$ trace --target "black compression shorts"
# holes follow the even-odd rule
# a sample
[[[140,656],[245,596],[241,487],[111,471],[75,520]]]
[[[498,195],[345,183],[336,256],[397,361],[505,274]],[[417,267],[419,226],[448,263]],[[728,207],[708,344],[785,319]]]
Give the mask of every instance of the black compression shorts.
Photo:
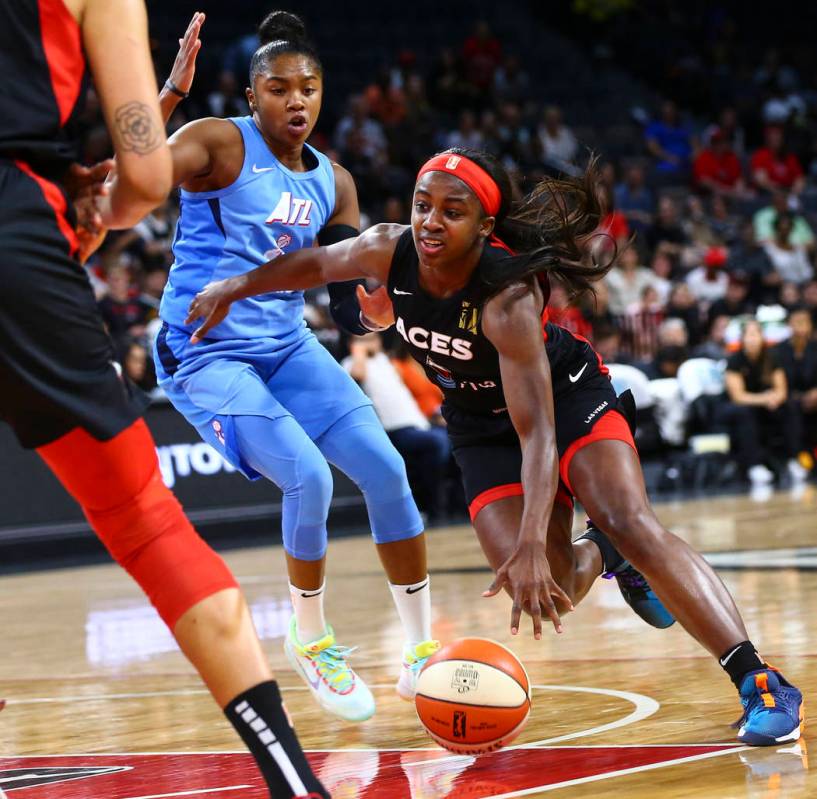
[[[24,448],[36,448],[52,442],[78,426],[100,440],[108,440],[134,422],[144,410],[146,399],[121,378],[112,343],[104,328],[87,275],[72,254],[76,246],[63,193],[56,185],[34,175],[24,166],[0,159],[0,417],[11,425]]]

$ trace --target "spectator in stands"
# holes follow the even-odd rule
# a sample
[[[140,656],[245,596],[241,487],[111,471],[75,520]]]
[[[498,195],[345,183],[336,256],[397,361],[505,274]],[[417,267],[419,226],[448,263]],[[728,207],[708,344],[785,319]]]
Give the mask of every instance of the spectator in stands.
[[[594,348],[605,364],[621,364],[632,365],[633,361],[629,354],[622,351],[621,344],[621,331],[611,323],[602,322],[594,327],[592,340]]]
[[[563,122],[561,109],[555,106],[547,106],[542,113],[542,120],[538,128],[537,133],[541,159],[545,164],[558,172],[565,172],[571,174],[575,171],[575,161],[579,148],[578,142],[570,129]]]
[[[752,155],[750,165],[753,182],[759,189],[770,192],[783,189],[796,195],[800,194],[805,186],[805,179],[802,166],[798,158],[785,147],[784,130],[780,125],[768,125],[764,132],[764,147],[759,149]]]
[[[688,334],[689,346],[696,346],[702,338],[702,314],[695,297],[686,282],[677,282],[672,288],[669,299],[665,308],[665,314],[667,318],[677,318],[683,320]]]
[[[774,224],[779,215],[788,213],[792,215],[793,226],[790,236],[790,242],[795,245],[802,245],[811,250],[815,244],[814,232],[805,217],[795,212],[796,204],[796,199],[791,197],[786,191],[774,191],[771,197],[771,204],[757,211],[753,218],[754,229],[757,241],[763,243],[773,240],[775,236]]]
[[[631,164],[625,170],[623,182],[616,186],[614,194],[615,208],[626,216],[631,231],[644,235],[653,221],[654,199],[651,191],[646,185],[644,169],[640,164]]]
[[[462,50],[462,55],[466,80],[483,95],[483,102],[490,97],[490,90],[493,85],[495,73],[502,61],[502,50],[500,42],[494,35],[486,21],[480,20],[475,23],[473,34],[465,40]]]
[[[382,340],[378,333],[355,338],[350,345],[350,355],[343,362],[343,366],[362,387],[371,400],[375,410],[389,437],[406,462],[407,470],[418,506],[432,519],[438,518],[440,513],[440,491],[451,453],[447,435],[442,436],[431,430],[431,425],[388,357],[383,351]]]
[[[806,283],[814,277],[814,270],[806,249],[803,245],[792,244],[791,238],[794,222],[791,213],[782,213],[777,216],[774,225],[774,239],[765,243],[765,250],[775,270],[784,282],[791,282],[799,286]]]
[[[501,145],[500,157],[511,164],[516,168],[526,169],[534,164],[533,152],[533,143],[530,131],[522,122],[522,112],[518,103],[504,102],[500,108],[499,122],[497,131]]]
[[[796,307],[802,303],[802,298],[800,288],[796,283],[790,282],[781,283],[779,291],[778,304],[784,308],[787,312]]]
[[[749,290],[749,299],[756,305],[765,304],[776,300],[779,286],[781,282],[780,276],[775,272],[774,267],[764,247],[756,241],[755,228],[753,222],[745,221],[742,226],[740,239],[730,250],[729,258],[726,265],[726,269],[729,274],[740,274],[748,277],[750,285]]]
[[[119,344],[127,337],[138,338],[144,335],[151,311],[151,307],[141,300],[136,287],[132,285],[130,271],[125,266],[114,266],[108,272],[107,277],[108,291],[98,304],[100,312],[111,337]]]
[[[646,147],[655,160],[655,166],[659,174],[664,174],[671,177],[682,178],[688,170],[695,147],[695,141],[690,130],[681,122],[677,107],[673,101],[667,100],[662,104],[660,118],[646,127],[645,134]]]
[[[663,321],[657,329],[657,350],[652,361],[644,366],[644,371],[650,379],[672,378],[676,377],[678,369],[683,362],[689,358],[688,341],[688,334],[685,323],[680,318],[671,318]]]
[[[687,284],[694,297],[707,308],[713,303],[726,295],[729,281],[725,268],[728,257],[728,251],[723,247],[712,246],[707,250],[703,260],[703,264],[690,272],[686,279]]]
[[[805,437],[802,448],[814,452],[817,447],[817,340],[813,337],[814,327],[809,309],[802,305],[793,307],[788,316],[788,323],[791,330],[790,338],[779,344],[776,349],[776,355],[786,375],[790,396],[802,414]]]
[[[358,142],[356,147],[369,160],[382,163],[386,159],[387,143],[383,129],[379,122],[371,118],[369,104],[365,96],[361,94],[352,96],[349,101],[347,113],[341,118],[337,125],[333,140],[334,147],[341,152],[347,151],[350,146],[350,136],[355,132]]]
[[[404,224],[408,224],[409,220],[409,215],[405,207],[402,197],[395,195],[388,196],[384,204],[381,219],[383,223]]]
[[[761,326],[756,320],[751,320],[743,326],[740,349],[727,361],[726,386],[729,402],[719,410],[719,417],[729,425],[732,451],[753,484],[759,485],[771,483],[775,475],[769,468],[773,454],[778,450],[786,458],[789,473],[793,480],[802,481],[807,475],[806,470],[796,460],[802,446],[802,419],[796,406],[788,400],[786,376],[774,352],[765,343]]]
[[[672,261],[666,253],[658,251],[653,256],[650,267],[652,272],[651,285],[653,285],[658,294],[659,301],[662,306],[666,305],[672,288],[671,278],[673,269],[673,265]]]
[[[632,244],[621,251],[614,267],[608,273],[604,279],[609,295],[609,303],[610,311],[616,315],[622,315],[626,313],[628,308],[639,303],[645,287],[653,284],[653,272],[641,265],[638,250]]]
[[[647,231],[646,237],[648,245],[652,250],[660,250],[677,260],[686,241],[686,237],[680,222],[678,207],[675,201],[668,194],[659,198],[656,219]]]
[[[709,126],[705,131],[702,138],[705,146],[709,145],[713,136],[717,133],[724,136],[728,142],[731,149],[740,160],[745,154],[745,133],[739,121],[736,109],[730,105],[721,110],[718,119],[718,123]]]
[[[725,295],[721,298],[716,300],[708,307],[708,318],[711,324],[717,317],[724,316],[730,318],[754,313],[755,309],[749,297],[749,277],[743,273],[728,273],[728,281]]]
[[[602,281],[595,284],[593,293],[585,295],[581,302],[581,309],[585,317],[590,323],[593,329],[600,325],[605,326],[615,326],[615,317],[609,307],[609,291],[605,282]]]
[[[726,135],[721,131],[717,131],[712,134],[709,146],[702,149],[695,158],[693,169],[694,186],[699,191],[705,193],[739,198],[746,196],[747,192],[743,178],[740,161],[732,149]]]
[[[465,79],[463,62],[451,48],[444,48],[440,53],[438,59],[432,68],[428,80],[428,92],[431,105],[454,118],[462,109],[476,105],[477,101],[478,90]]]
[[[728,246],[732,246],[739,237],[742,217],[732,212],[730,201],[724,195],[716,195],[711,198],[709,221],[709,225],[718,240]]]
[[[141,341],[134,339],[126,339],[123,344],[122,352],[120,359],[124,373],[141,389],[146,392],[152,392],[156,387],[157,383],[153,367],[152,358],[148,358],[148,351]]]
[[[411,393],[423,413],[432,425],[444,428],[445,422],[441,414],[443,395],[439,387],[429,380],[421,366],[412,356],[405,341],[399,335],[391,355],[391,361],[404,383]]]
[[[505,58],[503,65],[496,72],[494,78],[494,95],[498,103],[508,101],[520,104],[526,100],[530,93],[530,81],[528,73],[523,69],[521,61],[517,55],[510,55]]]
[[[709,358],[715,360],[721,360],[727,357],[726,334],[727,328],[730,322],[730,317],[725,315],[716,316],[712,315],[710,319],[709,329],[705,340],[692,350],[692,357],[697,358]]]
[[[600,250],[612,252],[616,247],[621,252],[629,246],[628,241],[630,234],[629,226],[625,215],[615,207],[613,193],[612,184],[607,182],[599,182],[597,189],[601,207],[608,210],[600,222],[598,231],[607,237],[599,237],[596,243]]]
[[[569,296],[561,284],[552,281],[550,289],[550,294],[548,302],[548,311],[550,321],[578,335],[588,338],[592,335],[592,325],[585,317],[577,306],[571,304]]]
[[[803,288],[802,293],[802,301],[806,308],[810,311],[814,328],[817,329],[817,279],[809,281]]]
[[[458,125],[457,129],[452,131],[448,134],[444,143],[446,148],[457,147],[461,147],[477,149],[481,149],[483,141],[483,135],[477,125],[477,116],[472,110],[468,109],[462,111],[459,116]]]
[[[210,116],[223,118],[243,115],[247,113],[247,101],[240,89],[234,73],[228,70],[224,70],[220,73],[215,89],[207,97],[207,105]]]

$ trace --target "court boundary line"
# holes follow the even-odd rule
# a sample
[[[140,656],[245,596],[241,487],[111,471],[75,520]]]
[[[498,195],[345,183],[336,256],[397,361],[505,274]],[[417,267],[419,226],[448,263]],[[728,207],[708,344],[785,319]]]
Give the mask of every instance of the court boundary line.
[[[704,760],[728,754],[733,754],[751,749],[753,747],[738,745],[714,752],[702,753],[657,763],[643,765],[574,779],[552,784],[483,797],[486,799],[510,799],[542,793],[617,777],[640,773],[665,767]]]
[[[506,751],[517,749],[538,748],[565,741],[591,736],[637,723],[655,714],[662,706],[655,699],[637,693],[605,688],[541,684],[531,684],[531,688],[537,690],[595,694],[624,700],[635,706],[629,714],[613,721],[593,727],[506,748]],[[79,697],[34,698],[26,700],[10,701],[10,707],[14,705],[88,701],[97,701],[101,699],[144,698],[173,695],[182,696],[208,694],[205,689],[185,689],[180,691],[160,692],[149,692],[133,694],[113,694]],[[369,748],[355,748],[339,750],[346,751],[446,751],[436,747],[426,747],[410,748],[405,747],[398,750],[385,750]],[[463,756],[452,754],[443,756],[439,762],[459,758]],[[369,688],[393,688],[392,684],[373,684]],[[306,686],[297,686],[292,689],[283,690],[307,690]]]

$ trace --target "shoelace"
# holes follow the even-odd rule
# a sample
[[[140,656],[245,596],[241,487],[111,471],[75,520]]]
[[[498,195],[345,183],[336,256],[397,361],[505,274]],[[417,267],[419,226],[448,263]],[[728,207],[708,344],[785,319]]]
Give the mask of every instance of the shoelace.
[[[353,673],[346,660],[358,647],[347,647],[336,645],[331,645],[314,654],[303,647],[301,652],[316,663],[318,672],[323,679],[337,690],[342,692],[352,685],[354,681]]]
[[[415,673],[419,672],[431,656],[440,649],[440,645],[438,641],[430,641],[419,645],[410,655],[411,661],[407,663],[409,670]],[[417,654],[417,648],[424,652],[428,654]]]

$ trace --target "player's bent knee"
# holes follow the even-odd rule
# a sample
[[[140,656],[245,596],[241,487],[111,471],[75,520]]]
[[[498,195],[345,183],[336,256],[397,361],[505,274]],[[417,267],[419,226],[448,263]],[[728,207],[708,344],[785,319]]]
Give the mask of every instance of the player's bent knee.
[[[157,464],[156,469],[146,485],[126,502],[103,510],[84,509],[91,525],[112,556],[136,580],[171,631],[179,618],[200,601],[221,590],[238,587],[235,579],[223,561],[197,534],[174,496],[164,484]]]

